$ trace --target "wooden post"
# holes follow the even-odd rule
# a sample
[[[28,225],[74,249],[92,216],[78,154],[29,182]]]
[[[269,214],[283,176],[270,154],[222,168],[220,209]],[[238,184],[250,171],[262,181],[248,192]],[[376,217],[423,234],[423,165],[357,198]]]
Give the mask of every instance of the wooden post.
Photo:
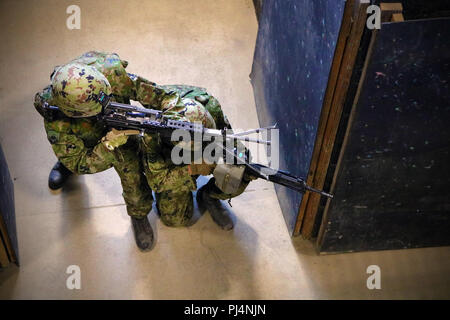
[[[403,8],[402,3],[398,2],[399,3],[380,3],[380,8],[382,13],[381,16],[381,21],[384,22],[399,22],[404,21],[403,14]]]
[[[312,186],[318,189],[322,189],[325,179],[331,155],[349,84],[367,17],[367,11],[368,4],[359,0],[347,1],[333,61],[324,100],[317,134],[307,180],[308,185]],[[306,192],[303,197],[299,209],[299,213],[294,230],[294,236],[300,234],[307,239],[311,238],[314,226],[316,216],[320,200],[320,196],[314,193]]]

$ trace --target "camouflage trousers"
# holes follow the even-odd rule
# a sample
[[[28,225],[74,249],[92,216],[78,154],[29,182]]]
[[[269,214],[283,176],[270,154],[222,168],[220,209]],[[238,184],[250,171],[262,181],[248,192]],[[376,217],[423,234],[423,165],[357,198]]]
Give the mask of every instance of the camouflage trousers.
[[[184,190],[185,191],[167,190],[167,191],[156,193],[156,204],[161,220],[165,225],[173,227],[179,227],[189,225],[193,215],[193,192]],[[210,197],[221,200],[227,200],[235,197],[244,192],[250,181],[244,179],[241,184],[237,192],[232,194],[226,194],[216,187],[209,191]]]
[[[128,143],[114,150],[116,160],[113,162],[113,166],[120,178],[123,191],[122,195],[125,201],[128,215],[136,218],[145,217],[151,211],[153,201],[152,192],[147,182],[144,172],[143,166],[137,151],[138,149],[137,144],[133,139],[129,139]]]

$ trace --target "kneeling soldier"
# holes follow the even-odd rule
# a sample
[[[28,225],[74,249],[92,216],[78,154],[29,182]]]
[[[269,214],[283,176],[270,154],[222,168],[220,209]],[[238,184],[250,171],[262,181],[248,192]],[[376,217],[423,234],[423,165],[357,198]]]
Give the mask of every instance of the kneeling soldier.
[[[214,170],[217,164],[190,164],[178,165],[174,164],[171,158],[173,143],[162,140],[158,134],[145,134],[142,140],[143,159],[146,177],[149,185],[155,191],[158,211],[164,225],[177,227],[190,225],[193,212],[193,191],[197,189],[196,180],[199,175],[209,176]],[[169,118],[182,121],[199,122],[206,128],[225,128],[232,129],[220,106],[218,100],[208,94],[205,89],[191,86],[176,85],[174,86],[161,86],[166,92],[177,93],[178,97],[174,97],[173,102],[163,107],[164,115]],[[224,230],[231,230],[234,225],[226,206],[221,200],[228,200],[241,194],[253,177],[244,174],[237,189],[231,193],[226,193],[217,187],[214,176],[208,183],[200,188],[197,193],[197,199],[200,209],[207,211],[211,214],[213,220]]]
[[[37,110],[44,118],[44,124],[48,139],[58,160],[49,176],[49,188],[60,189],[71,174],[93,174],[113,167],[120,176],[127,211],[131,219],[137,245],[141,250],[150,250],[153,242],[153,232],[146,216],[152,208],[153,200],[151,190],[144,175],[137,136],[128,136],[128,131],[108,130],[104,123],[95,116],[101,112],[102,107],[95,99],[100,91],[110,94],[116,102],[129,103],[130,99],[139,101],[145,105],[159,105],[172,98],[165,91],[149,81],[126,73],[125,69],[127,62],[119,59],[118,55],[92,51],[85,54],[65,65],[56,68],[51,76],[51,85],[36,94],[34,104]],[[43,109],[45,103],[58,106],[58,111]]]

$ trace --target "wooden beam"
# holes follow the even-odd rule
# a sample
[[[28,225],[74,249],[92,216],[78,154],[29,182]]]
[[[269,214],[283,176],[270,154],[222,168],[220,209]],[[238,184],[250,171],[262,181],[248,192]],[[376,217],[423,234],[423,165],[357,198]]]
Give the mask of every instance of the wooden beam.
[[[347,1],[344,10],[343,19],[338,37],[337,43],[326,90],[323,105],[321,112],[315,143],[307,179],[307,184],[312,185],[319,157],[328,117],[330,112],[332,99],[338,77],[341,64],[347,39],[350,33],[355,2],[356,1]],[[294,229],[294,236],[298,235],[303,222],[306,207],[310,193],[308,191],[303,195],[299,210],[299,211]]]
[[[353,101],[347,126],[342,145],[338,159],[331,186],[330,191],[333,192],[336,184],[337,178],[337,174],[341,166],[345,148],[348,142],[349,133],[355,116],[356,108],[357,103],[358,103],[363,84],[366,76],[368,66],[378,31],[374,30],[372,33],[369,46],[367,52],[366,58],[364,64],[356,93]],[[328,213],[330,202],[329,200],[325,207],[317,239],[317,247],[320,248],[323,238],[326,229],[328,225]]]
[[[394,13],[392,16],[392,17],[391,21],[394,22],[403,22],[404,20],[403,14],[401,13]]]
[[[403,18],[402,11],[403,13],[403,8],[402,3],[398,2],[400,3],[380,3],[381,15],[381,21],[384,22],[389,22],[393,21],[393,15],[396,14],[401,14],[401,16],[401,18]],[[397,16],[398,19],[400,16]],[[405,20],[400,20],[403,21]]]
[[[347,12],[344,12],[344,19],[339,38],[340,43],[338,44],[333,62],[328,85],[325,96],[323,108],[320,119],[318,132],[308,175],[307,183],[316,188],[322,189],[324,184],[326,175],[330,160],[347,92],[360,43],[363,31],[365,27],[367,15],[366,10],[369,4],[363,3],[359,0],[347,1],[346,8]],[[300,234],[307,239],[311,238],[320,201],[320,196],[313,193],[306,193],[303,198],[300,206],[298,219],[294,231],[294,235]],[[346,24],[350,21],[350,27]],[[349,11],[351,15],[348,17]]]
[[[380,3],[380,9],[383,11],[402,12],[403,10],[403,8],[402,3],[398,2],[399,3]]]

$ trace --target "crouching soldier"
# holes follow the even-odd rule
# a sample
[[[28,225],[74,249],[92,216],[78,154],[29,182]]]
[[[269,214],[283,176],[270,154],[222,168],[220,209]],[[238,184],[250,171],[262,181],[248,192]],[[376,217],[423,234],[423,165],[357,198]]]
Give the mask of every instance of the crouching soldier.
[[[171,157],[174,144],[170,141],[162,140],[159,134],[145,134],[142,140],[143,161],[146,177],[149,185],[155,192],[157,209],[162,221],[165,225],[174,227],[191,225],[193,213],[193,191],[197,189],[196,180],[200,175],[206,176],[212,174],[217,164],[195,164],[189,163],[180,165],[176,165]],[[203,88],[181,85],[175,86],[160,86],[167,92],[176,93],[172,102],[162,106],[165,117],[177,120],[195,122],[201,122],[204,127],[214,129],[232,128],[225,116],[217,99],[209,95]],[[244,173],[238,188],[231,193],[224,192],[217,186],[216,179],[213,177],[197,191],[197,201],[201,210],[208,211],[215,223],[225,230],[231,230],[234,225],[227,207],[221,200],[228,200],[241,194],[251,180],[256,179]]]
[[[127,62],[119,59],[118,55],[91,51],[65,65],[56,68],[51,76],[51,85],[36,94],[34,104],[36,109],[44,118],[44,125],[48,139],[58,160],[49,175],[49,188],[60,189],[71,174],[92,174],[113,167],[120,177],[123,190],[123,195],[132,224],[137,245],[141,250],[149,250],[153,242],[153,231],[146,216],[151,210],[153,200],[151,190],[147,183],[139,152],[138,136],[128,136],[133,133],[128,131],[109,130],[102,121],[95,116],[101,112],[102,107],[95,99],[100,91],[110,94],[116,102],[129,103],[130,99],[140,101],[145,105],[159,106],[166,101],[172,101],[172,97],[152,83],[139,77],[127,74],[125,70]],[[46,104],[58,106],[59,110],[49,110],[43,106]]]

